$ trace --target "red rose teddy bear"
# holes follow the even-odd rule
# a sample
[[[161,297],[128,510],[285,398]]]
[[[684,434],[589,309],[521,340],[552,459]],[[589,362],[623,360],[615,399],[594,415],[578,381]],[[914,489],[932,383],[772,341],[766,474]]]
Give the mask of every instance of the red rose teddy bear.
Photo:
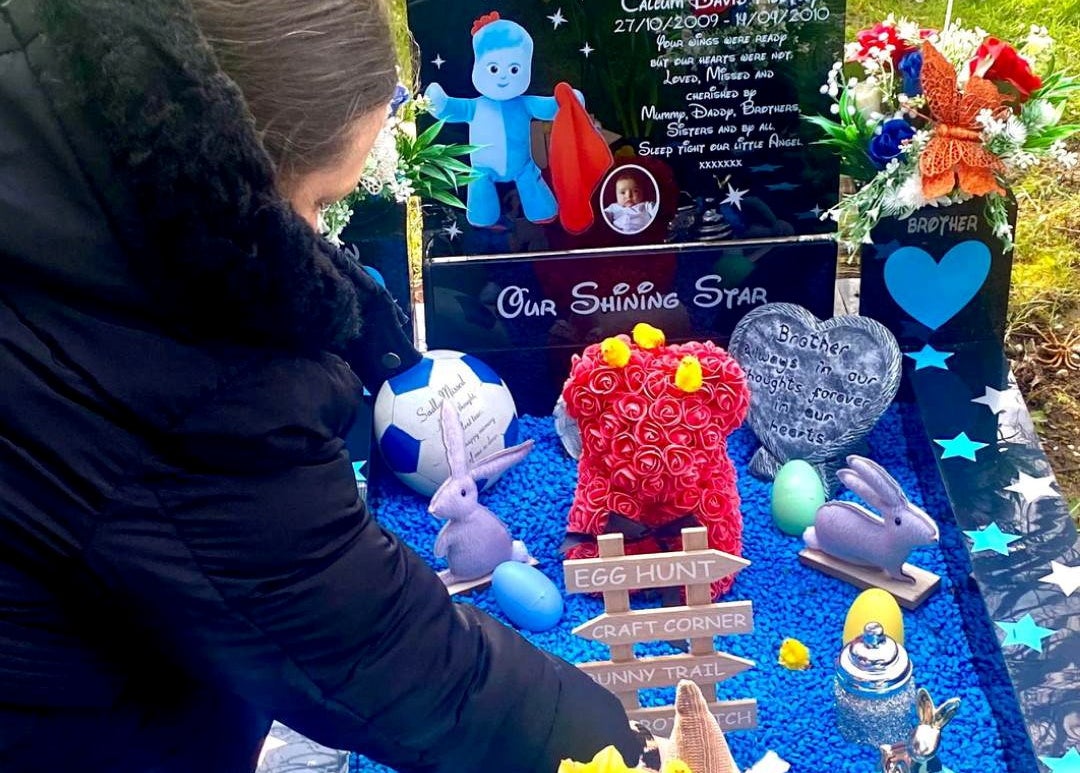
[[[578,421],[582,445],[578,485],[568,518],[567,555],[572,559],[597,557],[596,534],[623,532],[627,555],[679,550],[681,527],[701,525],[707,527],[709,547],[740,556],[742,524],[734,465],[728,456],[726,437],[743,422],[748,408],[749,392],[743,372],[733,357],[712,342],[666,345],[663,332],[644,323],[633,329],[633,338],[621,335],[590,346],[573,358],[571,373],[562,391],[568,415]],[[729,589],[733,577],[713,583],[714,598]]]

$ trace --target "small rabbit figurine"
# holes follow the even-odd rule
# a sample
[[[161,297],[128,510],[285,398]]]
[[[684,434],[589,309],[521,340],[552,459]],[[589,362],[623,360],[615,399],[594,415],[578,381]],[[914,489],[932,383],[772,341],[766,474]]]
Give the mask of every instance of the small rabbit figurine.
[[[919,723],[912,733],[906,744],[884,745],[880,747],[882,773],[942,773],[946,770],[937,756],[941,738],[941,731],[951,720],[959,709],[960,698],[951,698],[936,708],[930,695],[926,689],[920,688],[917,694],[917,708]]]
[[[476,481],[486,479],[505,470],[524,459],[532,451],[533,441],[529,440],[516,446],[501,450],[469,466],[464,433],[457,410],[450,399],[443,401],[440,419],[451,475],[436,491],[429,504],[430,514],[447,521],[438,535],[434,548],[435,557],[447,559],[449,568],[439,575],[446,585],[478,579],[492,573],[497,566],[506,561],[526,562],[530,559],[523,543],[512,539],[506,527],[493,513],[478,502],[478,487]]]
[[[817,510],[813,526],[804,530],[803,539],[808,547],[853,564],[882,568],[894,579],[911,583],[916,580],[902,572],[905,562],[913,547],[935,543],[939,538],[938,527],[928,514],[910,502],[897,482],[878,464],[863,457],[852,455],[847,457],[848,467],[836,473],[845,486],[877,509],[882,515],[876,515],[860,505],[844,501],[830,501]]]

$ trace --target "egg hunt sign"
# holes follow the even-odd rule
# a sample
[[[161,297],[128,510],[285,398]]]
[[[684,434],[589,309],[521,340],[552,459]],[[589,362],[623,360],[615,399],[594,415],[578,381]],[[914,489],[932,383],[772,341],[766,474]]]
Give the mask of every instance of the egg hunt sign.
[[[754,661],[715,651],[714,636],[751,633],[754,625],[751,601],[712,603],[710,583],[732,575],[750,565],[747,560],[709,548],[705,528],[691,528],[682,530],[683,551],[629,556],[624,555],[622,534],[609,534],[598,537],[599,558],[565,561],[564,580],[569,593],[603,593],[605,612],[573,629],[576,636],[605,643],[611,650],[610,660],[579,664],[579,669],[620,698],[630,717],[642,722],[654,732],[669,736],[674,715],[673,707],[641,708],[638,690],[673,686],[685,678],[698,684],[723,730],[750,729],[757,725],[757,706],[755,700],[716,701],[716,684],[754,667]],[[683,586],[686,602],[683,606],[631,610],[629,591]],[[687,654],[639,658],[633,652],[637,642],[687,640],[690,648]]]
[[[703,584],[722,579],[749,565],[748,561],[717,550],[707,550],[693,553],[683,552],[630,556],[615,560],[600,558],[569,561],[564,564],[564,577],[567,591],[571,593],[584,593],[620,590],[659,588],[693,584]]]
[[[437,142],[472,144],[475,149],[466,159],[475,175],[459,192],[465,211],[431,199],[425,209],[425,251],[429,256],[504,254],[824,234],[831,229],[819,216],[837,202],[839,173],[835,156],[813,142],[820,138],[800,116],[826,112],[829,100],[818,91],[824,75],[843,49],[844,0],[596,0],[541,4],[532,0],[408,0],[409,23],[421,50],[420,76],[433,120],[444,122]]]

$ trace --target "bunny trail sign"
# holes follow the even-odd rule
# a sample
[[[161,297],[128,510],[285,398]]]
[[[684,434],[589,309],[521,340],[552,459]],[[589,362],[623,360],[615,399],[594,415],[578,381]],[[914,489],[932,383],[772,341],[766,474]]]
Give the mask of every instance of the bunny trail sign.
[[[754,612],[750,601],[711,603],[711,583],[736,573],[750,564],[747,560],[708,548],[707,529],[701,527],[682,529],[682,552],[625,556],[622,534],[607,534],[598,536],[599,558],[565,561],[564,578],[568,593],[603,593],[605,613],[576,627],[573,634],[609,645],[611,660],[579,664],[580,669],[619,698],[630,716],[661,736],[671,734],[675,706],[641,708],[638,689],[673,686],[685,678],[698,684],[722,730],[752,729],[758,725],[756,700],[716,701],[716,684],[755,666],[753,661],[716,651],[713,636],[752,633]],[[685,606],[638,610],[630,609],[629,591],[681,586],[685,588]],[[635,642],[689,640],[689,653],[638,659],[633,653]]]

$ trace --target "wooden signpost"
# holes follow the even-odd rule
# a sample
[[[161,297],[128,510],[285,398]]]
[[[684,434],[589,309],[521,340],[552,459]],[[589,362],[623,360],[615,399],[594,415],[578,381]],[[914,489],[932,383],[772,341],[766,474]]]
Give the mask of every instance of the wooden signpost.
[[[603,593],[605,613],[575,628],[575,635],[609,645],[611,660],[579,664],[580,669],[620,698],[630,718],[639,721],[659,735],[668,736],[673,726],[674,706],[641,708],[638,689],[674,686],[684,678],[699,684],[722,730],[753,729],[757,724],[757,705],[755,700],[716,701],[716,683],[754,667],[753,661],[719,652],[715,648],[713,636],[748,633],[753,631],[752,601],[713,603],[710,584],[733,574],[750,565],[747,560],[708,548],[706,528],[683,529],[681,552],[625,556],[622,534],[611,534],[598,536],[599,558],[569,561],[564,564],[565,581],[568,593]],[[630,610],[629,591],[669,587],[684,586],[687,603],[683,606],[638,610]],[[636,642],[688,639],[690,653],[637,659],[632,648]]]

